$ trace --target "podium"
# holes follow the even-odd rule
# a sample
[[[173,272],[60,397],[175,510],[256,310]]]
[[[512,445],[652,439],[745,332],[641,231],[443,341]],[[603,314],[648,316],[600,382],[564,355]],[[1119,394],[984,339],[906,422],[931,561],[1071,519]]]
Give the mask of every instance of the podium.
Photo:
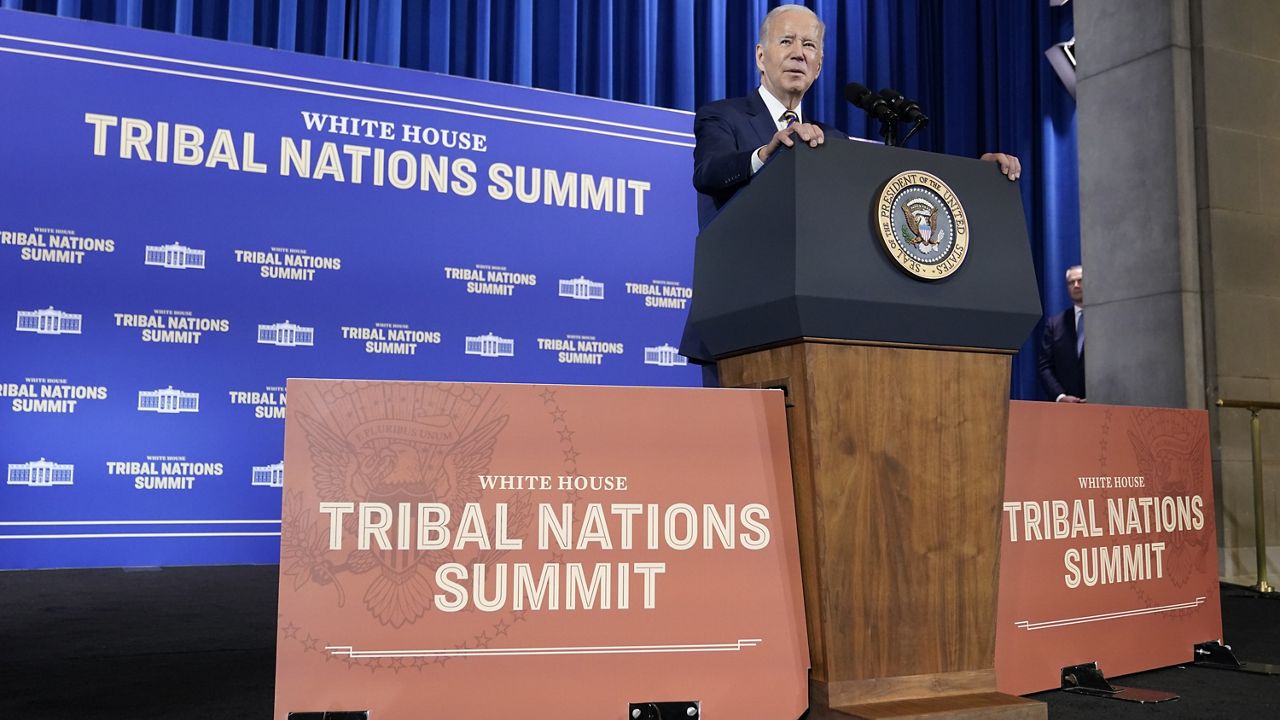
[[[1011,357],[1042,315],[1019,192],[990,162],[853,142],[830,141],[818,148],[798,147],[773,159],[697,238],[693,299],[683,352],[716,360],[724,387],[784,387],[788,397],[789,428],[810,655],[810,718],[966,717],[1046,718],[1045,704],[995,692],[995,617]],[[963,213],[944,220],[916,202],[916,228],[893,230],[898,236],[930,234],[947,249],[945,232],[968,231],[968,247],[948,276],[928,280],[903,269],[880,232],[881,221],[902,213],[902,201],[881,198],[886,185],[904,172],[924,172],[945,184],[914,193],[925,200],[958,199]],[[925,262],[922,275],[940,275]]]

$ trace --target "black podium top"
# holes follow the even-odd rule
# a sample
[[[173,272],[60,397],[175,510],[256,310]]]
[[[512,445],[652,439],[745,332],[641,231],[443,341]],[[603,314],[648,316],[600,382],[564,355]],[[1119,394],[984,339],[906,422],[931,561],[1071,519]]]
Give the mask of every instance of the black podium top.
[[[698,360],[707,360],[806,338],[1016,350],[1042,315],[1018,185],[1007,180],[991,162],[851,141],[830,141],[815,149],[803,145],[774,157],[698,236],[695,260],[694,294],[681,352]],[[968,216],[969,244],[964,262],[949,277],[925,281],[902,270],[886,249],[877,227],[877,202],[887,181],[907,170],[928,172],[949,185]]]

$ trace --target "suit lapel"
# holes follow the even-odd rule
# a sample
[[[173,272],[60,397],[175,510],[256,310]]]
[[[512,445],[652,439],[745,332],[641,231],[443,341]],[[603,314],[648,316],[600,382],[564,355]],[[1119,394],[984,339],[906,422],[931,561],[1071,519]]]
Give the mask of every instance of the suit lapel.
[[[751,116],[750,125],[756,136],[753,147],[758,147],[768,143],[777,130],[776,123],[770,116],[758,90],[749,94],[747,112]]]

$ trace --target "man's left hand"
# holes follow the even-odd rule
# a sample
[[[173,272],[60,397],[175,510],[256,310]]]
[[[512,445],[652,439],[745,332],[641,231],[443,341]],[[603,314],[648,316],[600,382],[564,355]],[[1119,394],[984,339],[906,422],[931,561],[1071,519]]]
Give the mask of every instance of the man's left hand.
[[[824,133],[819,125],[807,123],[794,123],[776,132],[767,144],[758,149],[756,154],[760,162],[766,162],[780,146],[793,147],[797,138],[812,147],[816,147],[824,143]]]
[[[1010,181],[1014,181],[1019,178],[1021,171],[1020,162],[1017,157],[1010,154],[1000,153],[985,153],[979,158],[984,161],[989,161],[997,163],[1001,171]]]

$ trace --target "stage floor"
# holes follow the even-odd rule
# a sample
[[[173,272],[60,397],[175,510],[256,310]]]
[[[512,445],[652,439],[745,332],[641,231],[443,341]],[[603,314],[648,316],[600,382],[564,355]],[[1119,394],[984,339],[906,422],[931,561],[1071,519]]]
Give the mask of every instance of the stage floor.
[[[0,659],[0,717],[22,720],[86,720],[104,718],[127,720],[268,720],[273,704],[277,566],[227,566],[197,568],[0,571],[0,639],[7,650]],[[1180,700],[1157,705],[1141,705],[1048,692],[1031,696],[1048,703],[1052,720],[1079,718],[1280,718],[1280,678],[1195,668],[1174,667],[1124,677],[1119,684],[1179,693]],[[1280,600],[1266,599],[1232,586],[1221,587],[1225,639],[1242,660],[1280,664]]]

